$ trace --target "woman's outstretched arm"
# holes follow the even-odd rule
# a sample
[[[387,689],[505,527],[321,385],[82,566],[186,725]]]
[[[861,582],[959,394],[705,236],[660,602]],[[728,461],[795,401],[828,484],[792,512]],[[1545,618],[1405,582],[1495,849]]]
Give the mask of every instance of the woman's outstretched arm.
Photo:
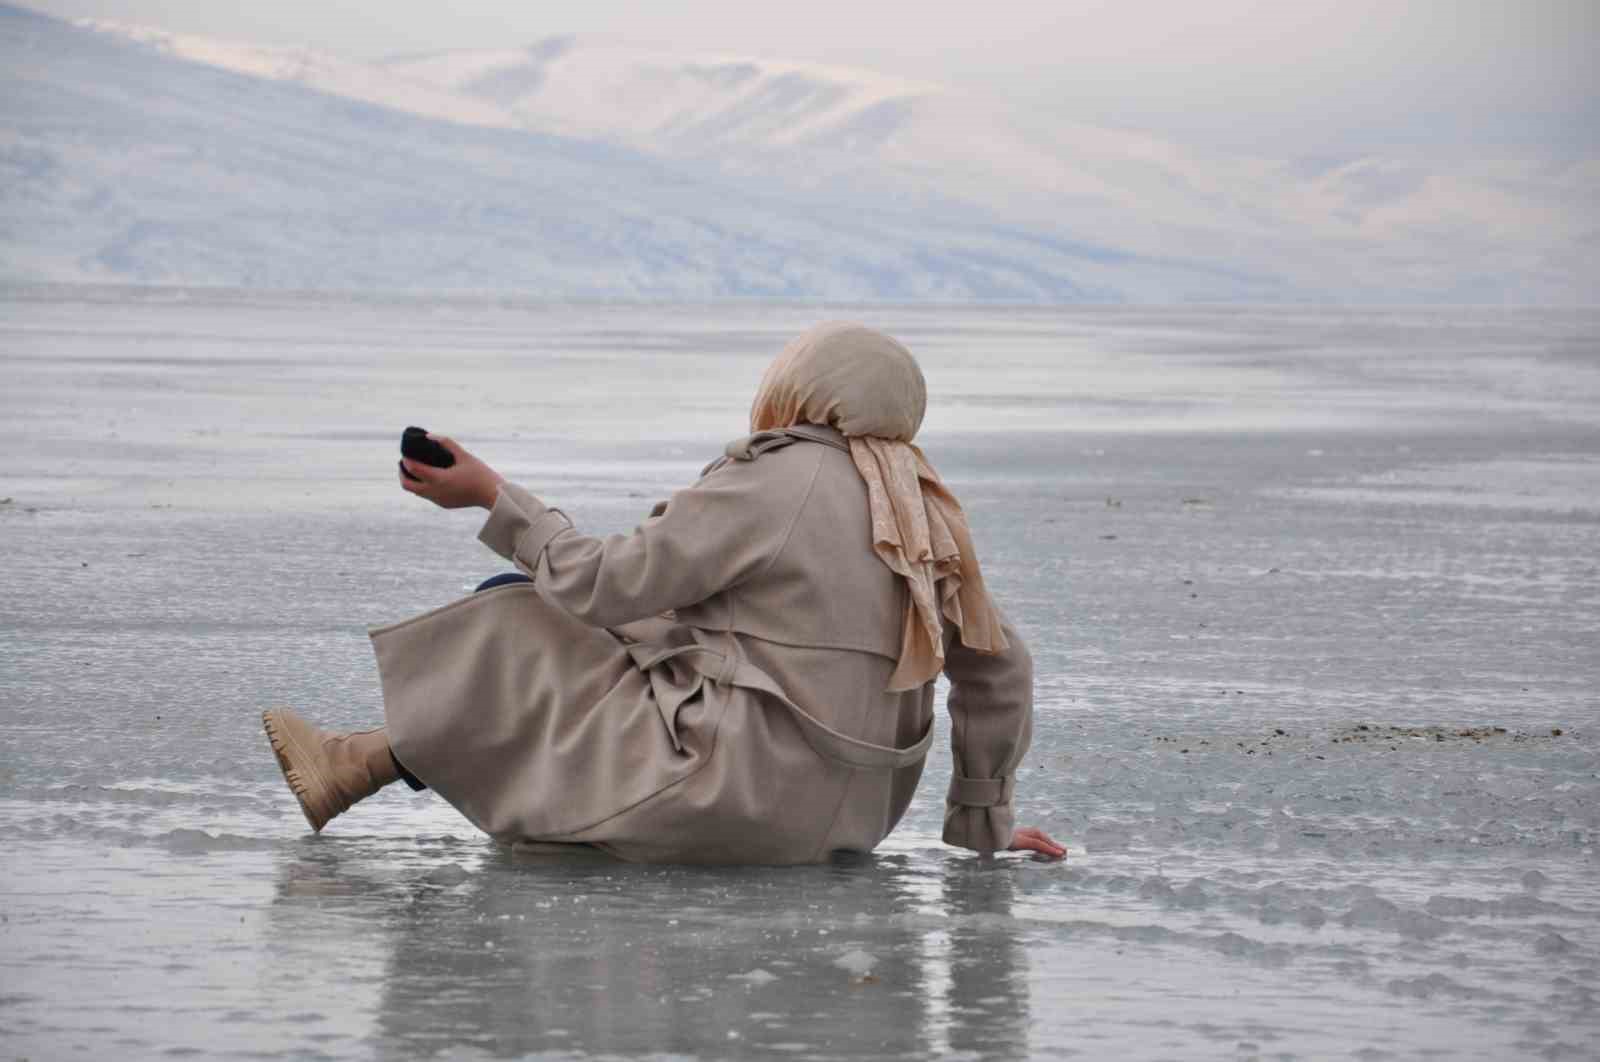
[[[587,624],[610,628],[699,602],[760,572],[781,550],[820,464],[820,446],[793,447],[750,460],[729,460],[716,467],[695,484],[676,493],[631,533],[597,537],[578,533],[564,514],[548,507],[530,492],[511,484],[452,440],[434,437],[458,458],[455,467],[442,469],[406,462],[421,482],[402,481],[403,488],[449,509],[477,505],[492,510],[479,539],[530,575],[541,595]]]
[[[996,654],[982,653],[964,646],[957,634],[946,648],[945,673],[951,684],[947,703],[952,723],[953,774],[947,802],[943,838],[948,843],[988,854],[998,850],[1027,850],[1058,858],[1067,851],[1035,827],[1016,828],[1013,804],[1014,773],[1031,741],[1033,700],[1033,661],[1022,639],[1008,622],[1001,626],[1009,647]]]

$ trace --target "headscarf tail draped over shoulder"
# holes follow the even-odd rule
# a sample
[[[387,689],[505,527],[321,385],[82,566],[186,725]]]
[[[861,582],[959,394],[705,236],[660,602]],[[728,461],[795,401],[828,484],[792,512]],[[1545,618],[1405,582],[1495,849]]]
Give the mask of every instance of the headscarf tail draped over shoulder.
[[[920,426],[926,406],[926,384],[911,352],[890,337],[855,323],[830,322],[812,328],[790,343],[766,371],[751,409],[751,430],[761,431],[807,423],[833,427],[846,436],[853,461],[868,490],[874,553],[910,587],[898,664],[888,684],[889,691],[912,690],[937,676],[944,664],[943,619],[957,626],[963,645],[991,654],[1008,648],[1001,621],[985,589],[976,552],[962,507],[912,440]]]

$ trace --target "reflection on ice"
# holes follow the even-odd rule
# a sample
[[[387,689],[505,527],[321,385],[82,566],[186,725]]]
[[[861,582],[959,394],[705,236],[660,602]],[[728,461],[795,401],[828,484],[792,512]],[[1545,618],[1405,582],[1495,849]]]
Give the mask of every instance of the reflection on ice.
[[[0,843],[0,1041],[18,1057],[200,1055],[206,1057],[1408,1057],[1433,1049],[1454,1058],[1589,1057],[1600,1051],[1600,915],[1594,689],[1600,686],[1600,542],[1594,316],[1217,310],[556,306],[505,300],[358,300],[235,293],[34,293],[0,300],[1,403],[15,446],[0,487]],[[937,756],[903,827],[870,859],[784,870],[643,867],[493,846],[433,797],[389,790],[311,838],[257,731],[260,708],[286,703],[332,725],[370,724],[379,706],[365,628],[443,603],[499,568],[472,539],[476,523],[408,505],[391,483],[395,432],[418,422],[471,440],[596,532],[627,527],[738,434],[756,374],[789,333],[825,316],[869,316],[923,354],[936,402],[927,446],[970,509],[991,586],[1035,648],[1040,716],[1019,786],[1024,812],[1072,846],[1066,864],[970,859],[937,843],[948,754]]]
[[[269,972],[291,980],[299,968],[339,962],[343,933],[321,946],[316,927],[348,920],[382,953],[372,1042],[381,1052],[412,1056],[476,1044],[496,1057],[567,1050],[626,1055],[799,1051],[802,1055],[924,1057],[936,1049],[979,1049],[991,1057],[1023,1057],[1029,1020],[1026,956],[1011,926],[1009,877],[973,866],[939,868],[899,855],[828,867],[764,871],[571,865],[486,847],[453,874],[396,877],[385,861],[319,844],[278,862],[267,932],[293,945],[268,955]],[[951,925],[935,954],[925,949],[923,911]]]

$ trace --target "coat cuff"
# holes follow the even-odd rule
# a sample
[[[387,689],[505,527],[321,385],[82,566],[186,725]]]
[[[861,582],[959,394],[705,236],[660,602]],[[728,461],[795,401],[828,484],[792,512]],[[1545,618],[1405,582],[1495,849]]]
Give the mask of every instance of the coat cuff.
[[[943,834],[945,843],[973,850],[986,855],[1008,848],[1015,828],[1015,814],[1012,802],[1016,778],[970,778],[957,775],[952,777],[948,795]]]
[[[561,511],[548,508],[536,497],[524,489],[511,484],[502,484],[490,514],[478,535],[480,541],[502,557],[533,569],[552,537],[572,527],[571,523]]]

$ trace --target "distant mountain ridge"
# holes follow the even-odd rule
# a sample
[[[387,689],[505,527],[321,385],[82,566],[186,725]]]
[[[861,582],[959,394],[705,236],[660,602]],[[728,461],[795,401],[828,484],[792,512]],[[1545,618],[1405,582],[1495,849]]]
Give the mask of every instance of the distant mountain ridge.
[[[415,55],[362,64],[303,49],[264,48],[104,23],[67,24],[0,5],[0,54],[7,62],[0,122],[14,157],[49,158],[54,172],[98,191],[74,198],[7,160],[0,212],[10,234],[0,251],[0,274],[11,279],[119,279],[344,287],[459,288],[632,296],[788,295],[902,299],[1579,302],[1600,256],[1593,206],[1600,201],[1600,165],[1494,162],[1435,169],[1397,160],[1267,161],[1206,153],[1137,134],[1042,120],[939,88],[862,71],[738,56],[682,55],[609,39],[554,38],[521,48]],[[256,188],[174,162],[208,158],[241,175],[230,154],[262,164]],[[143,150],[120,135],[98,143],[82,131],[120,126],[147,131]],[[431,194],[423,207],[380,161],[386,157]],[[230,111],[205,106],[203,85],[224,85]],[[177,107],[186,120],[152,126],[150,115]],[[194,243],[202,204],[210,210],[203,247]],[[552,156],[573,184],[552,183]],[[275,250],[269,267],[260,258],[268,232]],[[257,132],[247,146],[236,135],[242,122]]]

